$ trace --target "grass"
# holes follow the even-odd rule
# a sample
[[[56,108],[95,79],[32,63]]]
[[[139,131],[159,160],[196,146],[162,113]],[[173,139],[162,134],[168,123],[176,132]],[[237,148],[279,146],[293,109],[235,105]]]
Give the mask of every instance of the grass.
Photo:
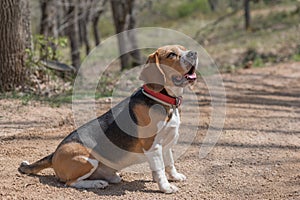
[[[17,99],[21,101],[22,103],[22,105],[29,105],[27,104],[31,101],[38,101],[43,102],[48,104],[52,107],[59,107],[63,104],[68,104],[72,102],[72,93],[66,93],[54,96],[49,97],[43,96],[38,95],[30,93],[9,92],[8,92],[6,93],[1,93],[0,95],[0,99]]]
[[[295,62],[299,62],[300,60],[300,54],[296,54],[292,56],[292,60],[297,61]]]
[[[82,94],[77,94],[75,97],[71,91],[65,93],[57,95],[54,95],[50,97],[37,95],[36,94],[28,93],[11,92],[3,93],[0,94],[0,99],[16,99],[21,101],[22,105],[27,105],[32,101],[37,101],[48,104],[52,107],[59,107],[64,104],[71,104],[74,97],[76,100],[92,99],[96,99],[96,100],[101,98],[111,96],[112,91],[108,91],[105,93],[97,91],[92,93],[88,94],[85,92]]]

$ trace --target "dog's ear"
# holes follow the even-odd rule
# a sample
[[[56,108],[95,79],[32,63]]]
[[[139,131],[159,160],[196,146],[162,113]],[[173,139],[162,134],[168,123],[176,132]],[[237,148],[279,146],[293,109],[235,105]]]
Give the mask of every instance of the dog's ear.
[[[160,65],[157,52],[154,53],[149,55],[148,59],[140,75],[139,79],[144,81],[147,86],[151,89],[157,92],[159,92],[163,89],[166,82],[166,78],[164,73],[160,66]]]

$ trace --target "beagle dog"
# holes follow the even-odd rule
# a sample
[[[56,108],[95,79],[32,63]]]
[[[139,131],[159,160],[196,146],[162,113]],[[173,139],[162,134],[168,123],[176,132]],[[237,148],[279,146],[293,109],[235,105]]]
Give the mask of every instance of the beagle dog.
[[[169,45],[160,48],[150,55],[139,77],[145,84],[130,96],[101,116],[87,123],[71,133],[59,144],[55,152],[32,164],[24,161],[20,164],[19,171],[25,174],[35,174],[46,168],[53,168],[57,177],[68,186],[79,188],[104,188],[110,183],[118,183],[122,180],[117,171],[135,164],[148,161],[154,181],[157,182],[160,190],[165,193],[175,193],[178,189],[176,186],[169,183],[168,179],[175,181],[184,181],[186,176],[177,172],[174,163],[171,147],[177,142],[180,119],[179,108],[182,102],[182,96],[184,87],[195,83],[197,77],[195,72],[198,64],[197,52],[191,51],[179,45]]]

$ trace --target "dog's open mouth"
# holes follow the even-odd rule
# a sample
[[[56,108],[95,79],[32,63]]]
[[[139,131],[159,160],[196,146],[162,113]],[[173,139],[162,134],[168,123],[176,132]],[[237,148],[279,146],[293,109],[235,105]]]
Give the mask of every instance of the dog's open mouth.
[[[173,75],[172,80],[175,86],[182,86],[188,83],[192,84],[193,83],[196,81],[197,77],[196,73],[195,72],[195,68],[196,70],[195,66],[192,66],[191,68],[185,75],[181,76],[174,76]]]
[[[197,78],[197,76],[195,72],[195,66],[192,66],[188,73],[187,73],[183,76],[189,81],[195,81]]]

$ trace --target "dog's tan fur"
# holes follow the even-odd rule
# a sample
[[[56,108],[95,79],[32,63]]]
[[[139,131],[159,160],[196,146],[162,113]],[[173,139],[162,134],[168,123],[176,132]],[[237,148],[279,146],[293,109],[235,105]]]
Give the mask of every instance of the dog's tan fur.
[[[93,166],[86,160],[82,158],[85,157],[95,159],[91,153],[91,150],[78,143],[68,143],[59,147],[56,151],[52,159],[52,166],[51,166],[54,170],[57,176],[62,182],[66,182],[67,185],[69,185],[79,178],[83,176],[92,170]]]

